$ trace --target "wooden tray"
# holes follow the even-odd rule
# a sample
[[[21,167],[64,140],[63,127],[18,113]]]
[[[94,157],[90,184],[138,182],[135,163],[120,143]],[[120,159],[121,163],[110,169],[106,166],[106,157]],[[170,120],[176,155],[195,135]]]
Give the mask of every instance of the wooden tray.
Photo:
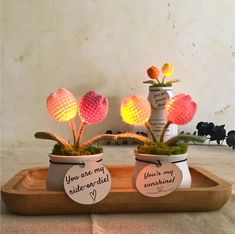
[[[157,198],[152,198],[144,196],[132,187],[131,178],[133,167],[123,166],[107,166],[112,176],[112,187],[111,191],[105,199],[98,203],[93,205],[82,205],[74,202],[63,192],[47,191],[45,185],[45,179],[48,168],[32,168],[23,170],[16,175],[1,189],[2,199],[10,211],[17,214],[26,215],[70,214],[93,213],[109,213],[154,212],[172,212],[195,211],[209,211],[221,208],[228,200],[231,194],[231,185],[220,178],[201,168],[197,167],[191,167],[190,170],[192,177],[192,187],[189,189],[179,189],[163,197]]]

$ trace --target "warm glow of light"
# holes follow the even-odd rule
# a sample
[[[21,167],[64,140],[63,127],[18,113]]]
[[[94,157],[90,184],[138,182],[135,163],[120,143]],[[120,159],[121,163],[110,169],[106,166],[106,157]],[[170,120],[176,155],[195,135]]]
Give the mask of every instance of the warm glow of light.
[[[68,121],[72,119],[76,116],[78,107],[77,106],[77,102],[74,96],[67,90],[63,88],[62,88],[57,91],[59,92],[53,92],[47,99],[47,105],[48,111],[52,118],[58,121],[64,122],[62,121]]]
[[[191,96],[183,94],[179,94],[168,100],[168,101],[165,106],[165,110],[164,110],[167,120],[168,121],[179,125],[183,125],[186,124],[191,121],[195,113],[197,108],[197,104],[192,100]]]
[[[162,70],[161,68],[163,75],[167,77],[172,75],[174,71],[174,65],[173,64],[169,64],[165,63],[162,67]]]
[[[134,96],[129,96],[122,101],[121,106],[121,114],[123,121],[129,124],[134,125],[144,125],[149,120],[151,113],[151,107],[149,102],[145,99],[140,96],[136,95],[137,96],[132,95]]]
[[[108,102],[107,98],[99,94],[94,91],[90,91],[84,95],[81,99],[79,103],[79,114],[82,121],[87,124],[96,124],[100,122],[107,116],[108,110]]]

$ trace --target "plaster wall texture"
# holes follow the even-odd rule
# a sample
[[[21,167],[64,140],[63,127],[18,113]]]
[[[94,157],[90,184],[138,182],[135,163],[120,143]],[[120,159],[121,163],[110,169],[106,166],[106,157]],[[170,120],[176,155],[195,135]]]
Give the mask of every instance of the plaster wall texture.
[[[109,98],[110,110],[107,119],[99,125],[87,127],[85,138],[98,133],[102,133],[108,129],[119,130],[127,130],[132,128],[122,122],[119,113],[119,107],[121,99],[131,94],[137,93],[147,98],[148,88],[141,82],[147,78],[146,69],[153,64],[159,67],[166,62],[172,63],[176,66],[173,78],[177,78],[182,81],[174,86],[174,93],[188,93],[198,102],[198,111],[193,121],[180,129],[193,132],[198,121],[213,121],[217,124],[226,124],[226,129],[230,130],[235,128],[235,68],[234,64],[235,54],[235,13],[235,0],[194,0],[162,1],[148,0],[144,1],[126,0],[115,1],[105,0],[68,1],[62,0],[2,0],[2,27],[1,102],[1,121],[2,145],[11,146],[50,144],[49,142],[37,140],[33,137],[34,132],[41,130],[50,130],[67,138],[71,135],[68,124],[61,124],[53,121],[47,113],[45,102],[48,95],[61,87],[67,88],[78,98],[90,90],[96,90]]]

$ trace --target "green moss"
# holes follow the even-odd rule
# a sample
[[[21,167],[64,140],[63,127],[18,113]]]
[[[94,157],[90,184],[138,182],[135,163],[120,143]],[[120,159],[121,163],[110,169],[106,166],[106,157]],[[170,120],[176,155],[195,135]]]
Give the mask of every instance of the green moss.
[[[137,150],[135,151],[138,153],[148,154],[163,155],[172,155],[183,154],[187,152],[187,144],[181,144],[173,146],[167,146],[166,144],[158,142],[153,142],[151,143],[146,143],[138,146]]]
[[[157,83],[150,86],[151,87],[172,87],[172,83]]]
[[[54,145],[52,152],[52,154],[56,155],[71,156],[91,155],[98,154],[103,152],[103,148],[100,146],[91,146],[84,148],[80,148],[76,150],[71,147],[67,147],[61,144],[58,143]]]

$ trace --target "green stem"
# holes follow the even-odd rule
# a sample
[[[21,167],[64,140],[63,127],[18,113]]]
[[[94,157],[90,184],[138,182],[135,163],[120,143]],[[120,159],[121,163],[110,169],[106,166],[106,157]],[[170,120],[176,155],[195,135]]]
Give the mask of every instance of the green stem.
[[[165,133],[171,123],[169,120],[165,125],[163,129],[162,130],[160,137],[160,141],[162,144],[164,139]]]
[[[69,121],[69,125],[72,130],[73,137],[74,147],[76,146],[76,130],[75,119],[74,118]]]
[[[84,129],[86,125],[86,123],[82,122],[81,123],[79,127],[77,139],[77,142],[75,146],[75,149],[78,149],[80,145],[80,141],[84,131]]]
[[[150,124],[147,122],[144,124],[146,128],[147,128],[150,133],[153,140],[155,143],[157,141],[155,137],[152,129]]]
[[[162,82],[163,84],[166,76],[164,76],[162,80]]]

